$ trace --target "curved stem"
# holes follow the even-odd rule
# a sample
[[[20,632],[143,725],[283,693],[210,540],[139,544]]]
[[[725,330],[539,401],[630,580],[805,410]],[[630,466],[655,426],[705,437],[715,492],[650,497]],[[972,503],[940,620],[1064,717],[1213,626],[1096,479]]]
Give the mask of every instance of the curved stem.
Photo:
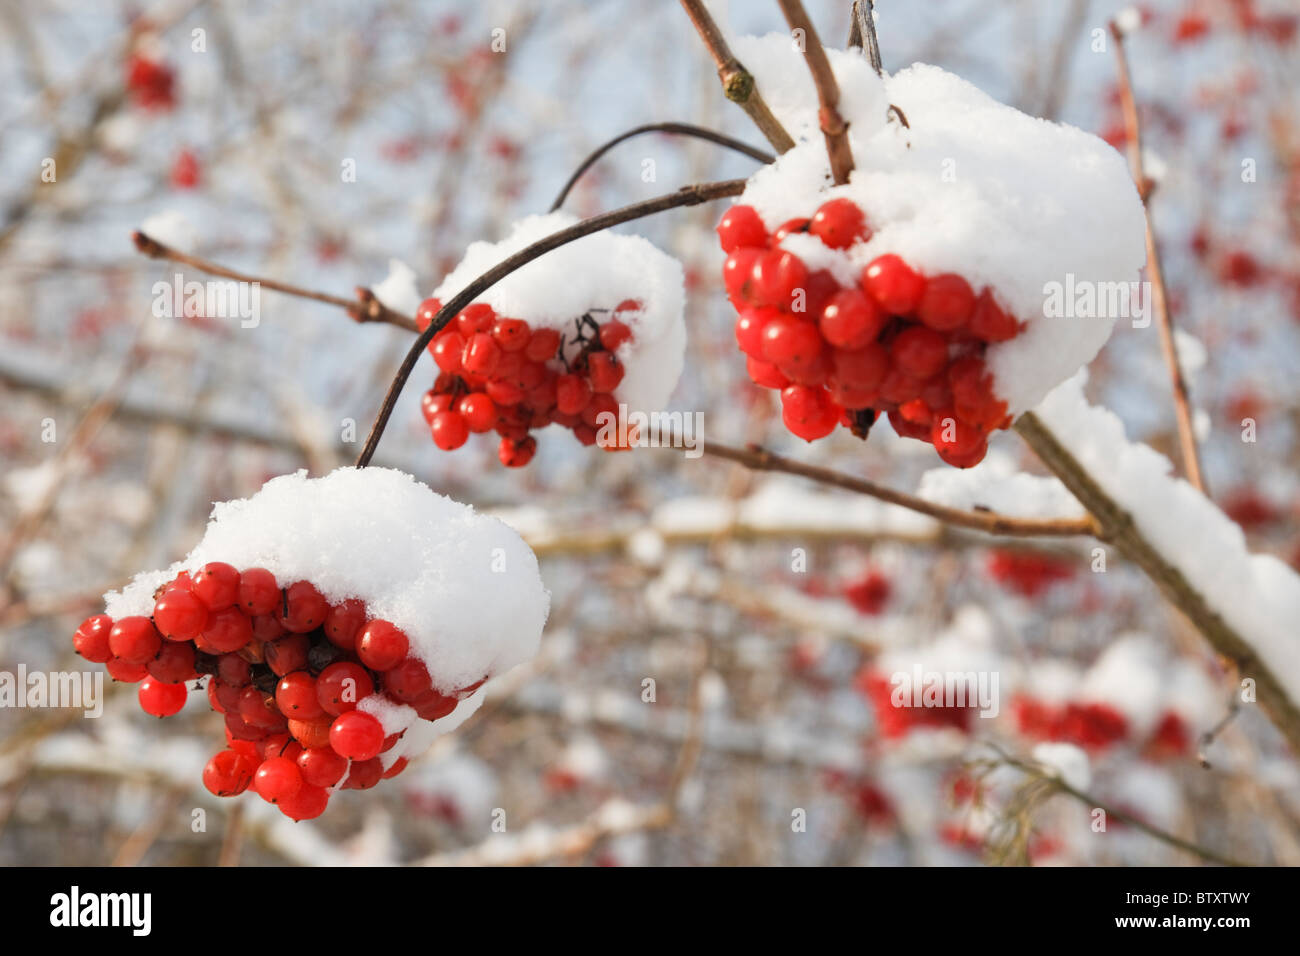
[[[627,140],[646,133],[659,132],[690,136],[726,147],[766,164],[774,162],[775,158],[772,154],[725,135],[697,125],[673,122],[638,125],[601,145],[585,158],[562,188],[549,210],[553,212],[559,209],[580,177],[613,147]]]
[[[632,204],[582,221],[543,238],[507,258],[474,280],[444,304],[429,326],[419,335],[408,351],[388,390],[356,464],[362,468],[370,462],[400,394],[422,352],[437,334],[452,318],[484,292],[510,274],[546,253],[578,239],[614,226],[674,208],[689,206],[742,193],[746,185],[746,180],[729,180],[684,187],[677,192]]]

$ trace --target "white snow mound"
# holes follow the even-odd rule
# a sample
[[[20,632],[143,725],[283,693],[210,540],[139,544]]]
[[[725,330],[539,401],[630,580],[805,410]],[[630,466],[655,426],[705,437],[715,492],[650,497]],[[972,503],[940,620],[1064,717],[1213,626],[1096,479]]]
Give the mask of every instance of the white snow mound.
[[[605,231],[569,243],[544,255],[510,274],[474,301],[489,304],[498,315],[526,320],[534,327],[552,327],[571,339],[575,331],[575,320],[594,309],[611,310],[627,299],[641,301],[642,311],[620,313],[619,318],[630,327],[633,337],[615,352],[626,373],[613,396],[634,411],[652,412],[664,409],[682,373],[686,340],[684,274],[681,264],[642,237]],[[444,304],[484,272],[533,243],[580,220],[570,214],[557,212],[529,217],[517,222],[508,236],[497,243],[478,241],[470,244],[461,261],[432,294]],[[598,323],[607,316],[592,313]]]
[[[438,494],[405,473],[390,469],[345,467],[320,478],[309,478],[305,471],[273,478],[250,498],[216,503],[202,540],[186,558],[165,570],[141,573],[121,591],[105,594],[106,612],[114,618],[152,614],[154,590],[183,570],[193,571],[212,560],[226,562],[241,570],[259,566],[271,572],[281,587],[307,579],[333,604],[353,597],[365,601],[370,617],[391,621],[409,636],[412,652],[426,664],[436,688],[445,692],[500,673],[534,656],[549,609],[549,594],[542,584],[535,555],[517,533],[497,519],[476,513],[472,507]]]
[[[753,72],[762,94],[798,145],[755,174],[738,202],[755,206],[769,232],[792,218],[810,217],[820,204],[836,196],[853,199],[866,214],[873,238],[841,251],[827,249],[815,236],[795,232],[780,243],[813,269],[829,269],[843,285],[856,281],[865,265],[883,253],[895,253],[926,275],[954,272],[963,275],[977,291],[988,285],[1001,306],[1027,325],[1016,339],[989,347],[986,360],[994,376],[996,390],[1014,416],[1036,405],[1051,389],[1090,361],[1109,338],[1117,316],[1048,317],[1049,284],[1058,284],[1058,299],[1089,287],[1102,303],[1115,283],[1135,284],[1145,261],[1145,213],[1122,155],[1101,139],[1076,128],[1032,117],[996,101],[964,80],[932,65],[917,64],[892,76],[877,78],[859,52],[826,50],[841,89],[841,113],[848,122],[855,167],[848,184],[833,188],[811,80],[803,58],[786,34],[737,38],[734,49]],[[890,116],[889,106],[900,109],[909,126]]]

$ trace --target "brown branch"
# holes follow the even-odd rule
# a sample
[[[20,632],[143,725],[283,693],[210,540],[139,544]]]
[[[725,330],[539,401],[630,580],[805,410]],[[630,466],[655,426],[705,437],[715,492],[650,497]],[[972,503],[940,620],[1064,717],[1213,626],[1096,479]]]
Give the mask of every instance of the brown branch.
[[[1208,496],[1203,476],[1193,424],[1189,391],[1177,353],[1173,321],[1169,306],[1160,255],[1156,242],[1149,201],[1154,185],[1146,176],[1142,154],[1141,128],[1122,31],[1113,19],[1108,26],[1114,42],[1123,117],[1126,129],[1128,157],[1133,177],[1144,206],[1146,233],[1147,266],[1152,288],[1152,305],[1156,315],[1162,350],[1172,386],[1183,468],[1192,486]]]
[[[611,227],[671,209],[699,204],[723,197],[739,195],[745,188],[746,180],[729,180],[684,187],[676,192],[636,203],[581,221],[542,238],[502,261],[478,277],[445,303],[429,325],[411,345],[384,398],[357,462],[357,467],[364,467],[372,458],[399,396],[422,353],[435,336],[452,318],[484,292],[515,271],[546,253],[576,240]]]
[[[689,136],[717,144],[748,156],[762,163],[769,164],[775,161],[775,156],[733,138],[701,126],[672,122],[664,122],[642,125],[631,129],[603,143],[585,158],[567,181],[550,207],[551,212],[558,210],[583,174],[614,146],[637,136],[654,132]]]
[[[344,308],[354,320],[362,323],[375,322],[390,324],[413,331],[418,331],[414,319],[384,306],[368,288],[357,287],[355,300],[306,289],[276,280],[245,274],[194,255],[184,253],[162,243],[140,231],[134,231],[132,237],[138,251],[147,256],[186,265],[205,273],[247,283],[254,283],[271,290]]]
[[[1052,519],[1019,518],[988,512],[967,511],[948,507],[853,476],[779,456],[753,445],[743,449],[711,442],[701,442],[702,454],[733,461],[753,470],[784,473],[806,478],[819,483],[866,495],[923,514],[947,524],[996,535],[1021,536],[1052,536],[1057,537],[1082,535],[1099,536],[1100,528],[1091,517]]]
[[[742,108],[779,154],[794,148],[795,143],[764,101],[753,76],[733,54],[702,0],[681,0],[681,4],[714,60],[726,97]]]
[[[1170,603],[1182,613],[1220,655],[1233,663],[1240,673],[1254,679],[1259,702],[1289,743],[1294,752],[1300,753],[1300,709],[1288,694],[1282,682],[1258,657],[1246,638],[1229,625],[1184,576],[1141,533],[1130,514],[1107,494],[1050,430],[1032,413],[1026,413],[1017,420],[1015,428],[1048,468],[1053,471],[1100,525],[1099,538],[1114,545],[1148,575]]]
[[[874,19],[874,7],[873,0],[853,0],[851,16],[851,26],[848,47],[863,50],[877,76],[883,76],[883,66]]]
[[[848,137],[848,125],[838,110],[839,88],[824,48],[813,24],[800,0],[777,0],[791,29],[802,31],[804,55],[815,85],[819,102],[819,124],[824,135],[833,178],[836,185],[846,184],[854,167],[854,162]]]

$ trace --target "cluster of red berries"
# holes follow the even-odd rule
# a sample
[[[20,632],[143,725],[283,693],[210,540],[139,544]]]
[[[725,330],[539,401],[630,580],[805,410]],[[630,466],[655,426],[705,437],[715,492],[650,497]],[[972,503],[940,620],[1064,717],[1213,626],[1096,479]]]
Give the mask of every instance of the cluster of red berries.
[[[594,309],[574,320],[573,333],[566,338],[559,330],[547,327],[532,328],[525,320],[499,316],[488,304],[476,303],[468,306],[435,335],[428,348],[440,371],[433,388],[423,396],[422,406],[434,443],[446,452],[464,445],[470,434],[494,431],[500,436],[498,458],[506,467],[522,467],[530,462],[536,452],[536,439],[529,433],[555,423],[571,430],[583,445],[599,444],[610,451],[623,447],[616,438],[600,440],[600,415],[607,412],[617,417],[619,404],[612,394],[626,374],[616,352],[633,337],[630,327],[618,317],[641,310],[641,302],[626,300],[612,310]],[[416,317],[418,329],[427,329],[442,306],[438,299],[422,302]],[[608,315],[602,322],[593,316]]]
[[[1000,584],[1023,597],[1032,598],[1039,596],[1054,584],[1069,580],[1074,576],[1076,566],[1069,560],[1042,553],[1034,553],[996,548],[989,555],[987,566],[989,574]]]
[[[1044,702],[1027,695],[1017,695],[1012,702],[1012,712],[1018,732],[1031,740],[1064,742],[1071,743],[1091,751],[1101,751],[1134,736],[1128,720],[1121,712],[1107,704],[1096,702],[1067,701],[1058,704]],[[1170,757],[1188,754],[1192,743],[1192,734],[1184,719],[1172,711],[1165,711],[1145,740],[1130,741],[1139,745],[1148,757]]]
[[[867,265],[855,286],[843,287],[828,270],[810,271],[799,257],[779,245],[784,236],[802,232],[817,237],[826,247],[841,251],[872,236],[864,214],[850,199],[836,198],[821,205],[811,219],[791,219],[769,235],[758,213],[748,205],[732,206],[716,228],[725,253],[724,282],[730,301],[740,314],[734,330],[751,379],[760,386],[780,390],[784,422],[790,431],[809,442],[827,436],[840,424],[863,439],[879,413],[885,412],[898,435],[932,443],[946,463],[970,468],[984,458],[989,432],[1009,425],[1006,404],[997,398],[983,358],[988,345],[1016,337],[1021,324],[998,306],[989,288],[977,294],[960,274],[922,276],[897,255],[883,254]]]
[[[980,708],[973,702],[968,706],[895,706],[892,698],[896,689],[888,674],[869,666],[858,673],[855,679],[856,688],[865,696],[872,707],[880,735],[883,739],[896,740],[919,728],[951,728],[968,734]]]
[[[354,598],[332,606],[310,582],[300,581],[280,589],[273,574],[263,568],[238,569],[215,561],[193,573],[183,572],[156,592],[152,617],[94,615],[82,623],[74,637],[76,652],[89,661],[103,663],[114,680],[139,684],[138,701],[145,712],[161,718],[180,712],[188,696],[186,682],[206,676],[211,708],[224,715],[227,747],[210,760],[202,773],[205,786],[217,796],[234,796],[250,788],[296,821],[320,816],[335,788],[367,789],[401,772],[407,761],[400,757],[385,770],[380,755],[390,750],[403,734],[386,735],[380,721],[357,705],[372,694],[412,707],[425,721],[444,718],[483,681],[446,695],[438,691],[422,661],[411,653],[407,635],[388,621],[369,618],[364,603]]]

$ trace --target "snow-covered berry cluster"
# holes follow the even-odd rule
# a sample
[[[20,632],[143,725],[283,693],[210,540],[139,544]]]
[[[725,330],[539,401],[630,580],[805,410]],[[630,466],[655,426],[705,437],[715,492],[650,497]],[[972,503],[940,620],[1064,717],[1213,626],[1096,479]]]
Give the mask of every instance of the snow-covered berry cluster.
[[[548,603],[532,553],[513,531],[393,470],[346,468],[314,480],[301,473],[274,479],[250,499],[218,504],[203,540],[188,558],[165,571],[141,574],[123,592],[106,594],[107,612],[85,620],[73,639],[78,654],[105,665],[113,679],[137,684],[140,707],[156,717],[176,715],[188,700],[188,681],[204,680],[209,706],[224,716],[226,746],[207,763],[202,782],[216,796],[235,796],[250,788],[296,821],[319,816],[338,789],[367,789],[397,774],[437,736],[459,724],[482,701],[477,692],[488,678],[531,656],[538,642]]]
[[[643,310],[640,301],[626,300],[611,308],[592,309],[573,319],[567,332],[548,326],[533,328],[527,321],[498,315],[487,303],[470,304],[437,333],[428,347],[440,371],[433,388],[423,395],[422,410],[435,444],[446,452],[464,445],[471,433],[497,432],[500,436],[498,458],[507,468],[527,465],[536,451],[536,439],[530,433],[553,423],[569,429],[581,443],[619,451],[618,429],[601,427],[617,419],[619,402],[614,395],[626,372],[619,351],[627,352],[633,335],[625,319]],[[442,307],[438,299],[424,301],[416,315],[417,326],[424,332]],[[616,418],[600,418],[605,412]]]
[[[987,345],[1015,338],[1021,327],[986,287],[977,292],[965,278],[954,273],[923,276],[895,253],[881,254],[869,262],[853,284],[842,285],[828,269],[811,270],[799,256],[779,244],[789,234],[810,234],[829,249],[845,250],[872,237],[868,219],[853,201],[843,197],[827,200],[808,218],[789,219],[770,234],[754,207],[736,204],[722,218],[716,230],[726,258],[723,275],[729,299],[740,313],[735,328],[738,345],[746,355],[748,373],[757,385],[780,390],[784,422],[793,434],[810,441],[827,436],[840,424],[862,437],[882,410],[899,435],[930,442],[948,464],[969,468],[984,458],[989,431],[1008,426],[1007,404],[996,396],[983,358]]]
[[[601,232],[570,242],[512,272],[466,306],[436,334],[428,347],[438,370],[434,385],[423,397],[423,411],[435,444],[446,451],[461,447],[472,433],[496,432],[500,437],[498,456],[506,467],[527,465],[538,447],[535,433],[552,424],[570,430],[581,443],[618,451],[634,444],[639,436],[619,418],[621,405],[633,413],[661,411],[679,379],[685,358],[684,281],[682,265],[641,237]],[[501,242],[472,242],[461,262],[416,310],[417,327],[425,332],[443,306],[483,273],[533,243],[578,222],[565,212],[522,219]]]

